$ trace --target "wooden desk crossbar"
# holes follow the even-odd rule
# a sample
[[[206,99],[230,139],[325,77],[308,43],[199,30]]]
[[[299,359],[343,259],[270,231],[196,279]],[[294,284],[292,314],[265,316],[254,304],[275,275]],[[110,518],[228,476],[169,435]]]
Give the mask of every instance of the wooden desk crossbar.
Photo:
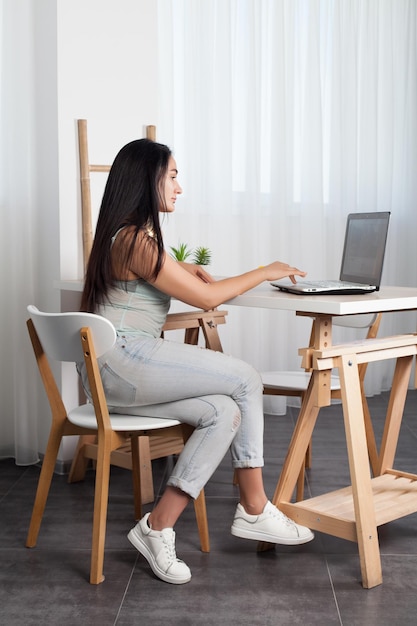
[[[381,525],[417,511],[417,475],[395,470],[393,466],[413,359],[417,354],[417,333],[379,339],[374,339],[335,346],[302,349],[303,363],[312,366],[312,378],[294,432],[282,473],[273,500],[274,504],[296,521],[313,529],[358,543],[363,587],[370,588],[382,583],[382,576],[377,527]],[[320,406],[330,404],[329,378],[333,367],[338,368],[341,382],[343,412],[350,471],[351,485],[339,490],[295,503],[290,502],[299,470],[312,435]],[[371,476],[358,367],[362,363],[396,358],[396,365],[383,434],[373,478]],[[260,544],[260,549],[266,549],[269,544]]]

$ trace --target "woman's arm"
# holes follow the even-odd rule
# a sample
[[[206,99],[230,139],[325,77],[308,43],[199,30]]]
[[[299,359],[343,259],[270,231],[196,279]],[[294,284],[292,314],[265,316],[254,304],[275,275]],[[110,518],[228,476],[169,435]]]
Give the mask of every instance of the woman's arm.
[[[207,283],[215,282],[215,279],[200,265],[187,263],[185,262],[177,261],[178,264],[187,271],[195,276],[200,279]]]
[[[305,272],[278,261],[240,275],[215,281],[210,276],[211,282],[207,282],[204,276],[209,276],[205,271],[203,276],[198,276],[198,272],[192,273],[186,269],[179,263],[166,254],[162,268],[157,278],[153,283],[158,289],[187,304],[206,310],[214,308],[222,304],[226,301],[249,290],[265,281],[270,281],[288,277],[295,283],[295,276],[306,276]]]

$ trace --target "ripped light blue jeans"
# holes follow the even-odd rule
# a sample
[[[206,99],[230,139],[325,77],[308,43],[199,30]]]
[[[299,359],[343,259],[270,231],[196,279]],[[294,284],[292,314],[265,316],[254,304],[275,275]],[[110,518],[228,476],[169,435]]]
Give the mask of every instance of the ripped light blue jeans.
[[[243,361],[228,355],[203,348],[166,340],[125,335],[119,336],[113,350],[100,359],[101,372],[106,396],[110,412],[174,418],[196,427],[181,453],[167,484],[178,488],[195,499],[230,448],[233,468],[263,467],[263,390],[260,375],[253,367]],[[88,383],[84,364],[78,364],[78,369],[88,396]]]

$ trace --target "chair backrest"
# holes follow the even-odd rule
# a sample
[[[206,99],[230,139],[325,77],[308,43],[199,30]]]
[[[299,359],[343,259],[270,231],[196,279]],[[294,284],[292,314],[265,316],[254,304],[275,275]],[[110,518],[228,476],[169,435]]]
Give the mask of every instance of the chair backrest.
[[[336,317],[338,316],[333,317],[333,325],[337,326],[353,328],[371,328],[375,323],[382,315],[377,313],[373,314],[367,314],[351,315]]]
[[[33,305],[29,305],[27,309],[45,353],[52,359],[60,361],[83,361],[84,357],[80,334],[82,327],[89,327],[93,337],[96,355],[98,357],[111,349],[116,340],[116,331],[110,321],[96,314],[77,312],[55,313],[48,313],[40,311]]]

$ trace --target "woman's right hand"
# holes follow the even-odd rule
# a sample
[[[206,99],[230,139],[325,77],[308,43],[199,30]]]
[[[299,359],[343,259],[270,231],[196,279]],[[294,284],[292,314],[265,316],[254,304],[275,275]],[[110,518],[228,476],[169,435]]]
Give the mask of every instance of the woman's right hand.
[[[288,277],[289,277],[292,283],[296,284],[296,276],[305,277],[307,273],[306,272],[282,262],[277,261],[265,266],[264,266],[266,281],[273,281]]]

